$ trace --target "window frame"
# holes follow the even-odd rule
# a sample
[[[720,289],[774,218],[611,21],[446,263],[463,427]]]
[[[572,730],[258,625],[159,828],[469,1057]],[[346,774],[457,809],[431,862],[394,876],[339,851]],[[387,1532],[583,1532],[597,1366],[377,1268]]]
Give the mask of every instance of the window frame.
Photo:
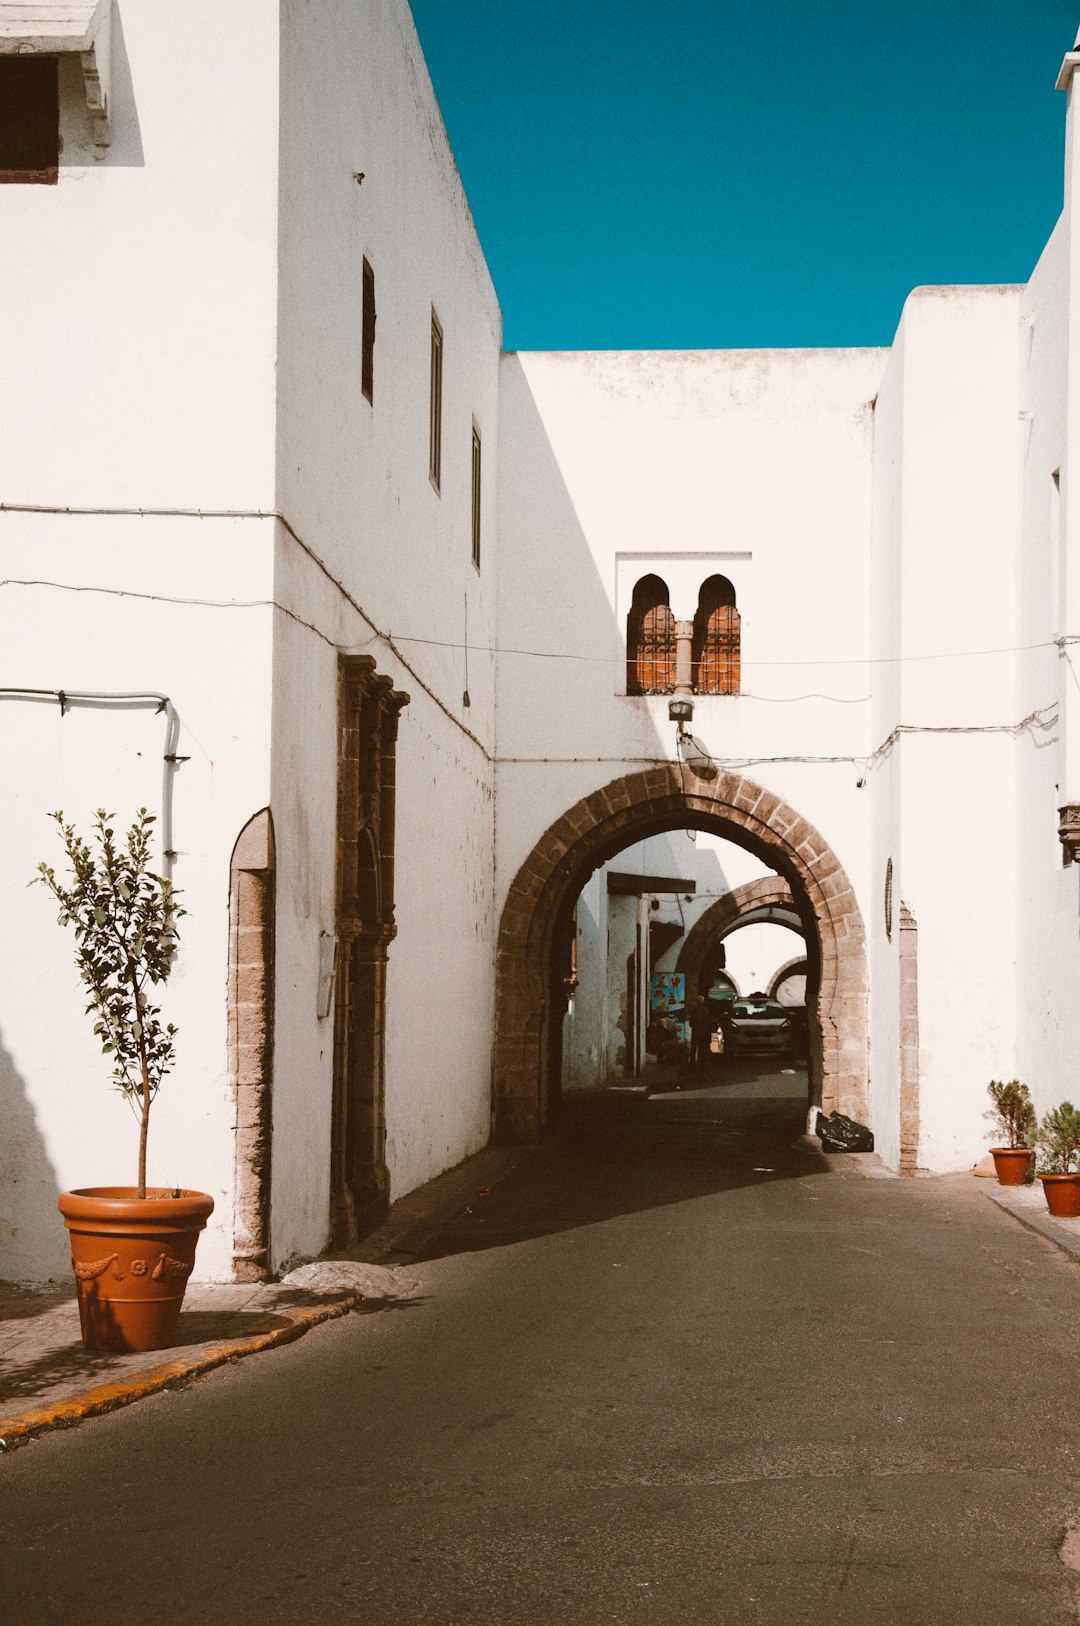
[[[738,608],[735,586],[728,577],[720,573],[714,573],[701,583],[693,626],[691,665],[693,693],[702,696],[736,696],[741,693],[742,673],[742,617]],[[723,616],[722,627],[714,618]]]
[[[633,697],[673,693],[676,685],[677,646],[674,615],[670,603],[670,591],[667,581],[657,573],[650,571],[640,577],[635,584],[626,623],[626,695]],[[662,635],[656,627],[646,628],[647,619],[662,609],[667,613]],[[642,682],[641,673],[643,668],[649,668],[653,680],[649,685]],[[657,681],[659,672],[667,669],[663,682]]]

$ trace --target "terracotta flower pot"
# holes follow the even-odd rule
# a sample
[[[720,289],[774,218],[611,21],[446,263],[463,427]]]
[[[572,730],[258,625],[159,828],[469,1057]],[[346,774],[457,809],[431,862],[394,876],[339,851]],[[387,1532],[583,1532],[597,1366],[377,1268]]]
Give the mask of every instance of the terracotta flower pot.
[[[149,1188],[144,1200],[132,1186],[76,1189],[62,1194],[57,1202],[68,1230],[77,1288],[83,1341],[86,1348],[114,1352],[145,1351],[170,1347],[173,1340],[188,1278],[193,1267],[198,1237],[215,1205],[210,1195],[184,1189],[174,1196],[167,1188]]]
[[[1040,1174],[1038,1177],[1042,1182],[1049,1212],[1056,1217],[1073,1218],[1080,1217],[1080,1175],[1068,1173],[1066,1174]]]
[[[1003,1185],[1021,1185],[1025,1183],[1033,1160],[1033,1151],[1026,1148],[991,1148],[991,1156],[993,1157],[998,1181]]]

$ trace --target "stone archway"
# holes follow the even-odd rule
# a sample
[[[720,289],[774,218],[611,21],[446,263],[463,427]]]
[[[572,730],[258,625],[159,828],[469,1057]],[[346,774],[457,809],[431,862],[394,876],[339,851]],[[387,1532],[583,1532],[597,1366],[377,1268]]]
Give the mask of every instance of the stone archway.
[[[806,975],[808,968],[805,956],[798,956],[782,964],[770,979],[767,992],[770,998],[776,998],[778,990],[787,979],[794,975]]]
[[[866,951],[862,919],[851,883],[824,838],[784,800],[737,774],[721,773],[712,781],[700,780],[680,764],[668,764],[618,778],[568,809],[541,837],[511,884],[502,913],[496,972],[496,1023],[493,1068],[494,1133],[504,1141],[534,1140],[546,1125],[549,1054],[548,1012],[554,1009],[552,947],[589,873],[618,851],[648,835],[685,826],[711,830],[748,848],[787,879],[816,961],[816,1016],[811,1035],[811,1096],[826,1111],[837,1109],[865,1121],[868,1071]]]
[[[716,944],[748,916],[763,915],[767,909],[783,910],[798,920],[798,929],[804,929],[789,883],[780,876],[770,875],[737,887],[706,909],[690,929],[678,955],[675,970],[685,974],[688,993],[701,987],[702,973]]]

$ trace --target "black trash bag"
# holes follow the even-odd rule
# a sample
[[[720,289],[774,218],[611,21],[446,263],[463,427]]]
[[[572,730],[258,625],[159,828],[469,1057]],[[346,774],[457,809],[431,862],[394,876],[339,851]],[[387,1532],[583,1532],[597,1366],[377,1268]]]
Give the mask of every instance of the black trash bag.
[[[817,1115],[815,1132],[821,1140],[823,1152],[831,1153],[873,1152],[874,1148],[873,1132],[867,1127],[837,1112],[832,1112],[827,1119],[821,1113]]]

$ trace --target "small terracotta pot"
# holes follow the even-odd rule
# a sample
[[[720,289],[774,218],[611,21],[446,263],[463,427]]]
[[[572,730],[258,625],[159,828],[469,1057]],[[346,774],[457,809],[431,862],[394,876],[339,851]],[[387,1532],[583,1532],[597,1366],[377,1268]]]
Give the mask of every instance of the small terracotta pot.
[[[183,1189],[175,1196],[166,1188],[149,1188],[143,1200],[132,1186],[76,1189],[62,1194],[57,1202],[68,1230],[77,1288],[83,1341],[86,1348],[114,1352],[146,1351],[169,1347],[173,1341],[188,1278],[193,1267],[198,1238],[215,1204],[208,1194]]]
[[[1032,1164],[1034,1153],[1030,1148],[991,1148],[991,1156],[993,1157],[998,1181],[1003,1185],[1021,1185],[1025,1183]]]
[[[1073,1173],[1065,1174],[1041,1174],[1037,1176],[1042,1182],[1049,1212],[1056,1217],[1073,1218],[1080,1217],[1080,1175]]]

